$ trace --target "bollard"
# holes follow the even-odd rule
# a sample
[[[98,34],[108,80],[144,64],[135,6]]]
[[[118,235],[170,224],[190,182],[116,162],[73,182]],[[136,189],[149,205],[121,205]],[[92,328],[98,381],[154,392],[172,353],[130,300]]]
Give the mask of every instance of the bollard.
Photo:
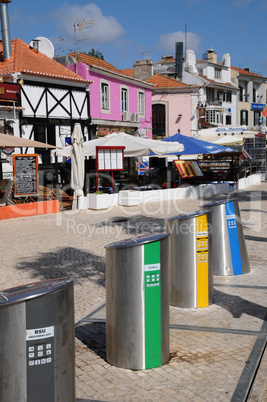
[[[213,279],[211,253],[211,221],[212,215],[211,211],[197,211],[190,214],[184,214],[167,219],[166,224],[166,229],[170,234],[169,250],[170,256],[169,260],[170,266],[170,304],[173,306],[187,308],[196,308],[207,307],[213,303]]]
[[[0,387],[1,401],[24,402],[39,402],[58,401],[75,402],[75,353],[73,279],[65,278],[66,279],[51,280],[33,283],[10,289],[0,291],[0,360],[3,365],[0,375]]]
[[[168,362],[169,358],[169,282],[168,259],[168,249],[169,233],[163,233],[147,236],[142,236],[106,245],[106,358],[109,363],[118,367],[136,370],[158,367]]]
[[[213,211],[212,228],[213,226],[213,239],[212,243],[213,257],[213,274],[218,276],[237,275],[245,274],[250,272],[250,267],[243,231],[238,203],[236,199],[230,199],[215,202],[203,205],[204,210],[208,209]]]

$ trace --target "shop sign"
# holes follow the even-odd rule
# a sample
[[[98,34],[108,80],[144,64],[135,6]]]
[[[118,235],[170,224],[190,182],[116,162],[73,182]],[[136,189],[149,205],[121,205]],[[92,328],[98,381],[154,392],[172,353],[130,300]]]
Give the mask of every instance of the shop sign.
[[[9,100],[18,101],[20,98],[20,85],[11,83],[3,83],[1,84],[0,85],[0,99],[5,100]]]
[[[222,132],[242,132],[246,131],[246,127],[244,126],[235,126],[237,127],[229,126],[223,126],[225,127],[220,127],[216,128],[215,132],[217,133]]]
[[[96,134],[99,136],[105,136],[109,134],[120,132],[124,132],[128,134],[133,135],[136,133],[136,129],[135,128],[123,127],[118,128],[106,127],[99,127],[99,128]]]
[[[264,104],[254,103],[252,103],[251,106],[251,110],[263,110],[265,106]]]

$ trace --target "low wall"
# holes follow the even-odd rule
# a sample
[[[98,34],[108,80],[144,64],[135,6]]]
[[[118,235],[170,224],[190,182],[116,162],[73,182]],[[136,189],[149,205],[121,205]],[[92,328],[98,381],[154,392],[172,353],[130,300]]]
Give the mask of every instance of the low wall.
[[[45,201],[30,203],[19,204],[13,205],[4,206],[0,207],[0,220],[13,218],[30,216],[46,214],[54,213],[58,213],[60,211],[59,202],[58,200],[53,200],[49,201]]]
[[[123,190],[119,192],[118,198],[112,199],[112,205],[133,206],[145,202],[162,201],[176,199],[194,198],[195,199],[205,197],[207,197],[218,194],[227,194],[229,191],[229,183],[215,183],[217,184],[212,184],[196,186],[183,187],[167,189],[151,190],[144,191],[132,190]],[[107,202],[107,207],[111,206],[111,202]],[[105,195],[109,197],[113,195]],[[90,205],[87,206],[90,208]]]
[[[253,186],[261,183],[262,179],[262,174],[258,173],[260,174],[254,174],[244,178],[241,178],[238,182],[238,190],[242,190]]]

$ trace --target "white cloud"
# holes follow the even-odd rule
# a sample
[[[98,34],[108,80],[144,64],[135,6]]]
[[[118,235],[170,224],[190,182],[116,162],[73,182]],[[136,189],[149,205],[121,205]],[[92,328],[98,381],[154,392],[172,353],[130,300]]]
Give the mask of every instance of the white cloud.
[[[84,6],[74,5],[73,6],[65,5],[55,12],[54,15],[58,22],[57,27],[59,34],[69,40],[73,40],[74,36],[74,22],[80,17],[86,21],[84,22],[89,22],[93,21],[93,26],[84,30],[82,34],[82,38],[90,38],[91,43],[97,44],[104,44],[113,42],[119,39],[125,33],[124,29],[114,16],[105,16],[97,5],[93,3],[91,3]],[[76,32],[77,38],[78,40],[80,37],[80,32]]]
[[[181,42],[185,43],[185,33],[181,31],[176,31],[178,32],[175,32],[163,35],[160,36],[158,41],[155,46],[156,46],[156,48],[166,53],[174,54],[175,50],[175,42]],[[188,32],[187,35],[187,48],[190,49],[195,50],[193,51],[198,52],[200,51],[199,46],[202,40],[198,35],[194,33]]]

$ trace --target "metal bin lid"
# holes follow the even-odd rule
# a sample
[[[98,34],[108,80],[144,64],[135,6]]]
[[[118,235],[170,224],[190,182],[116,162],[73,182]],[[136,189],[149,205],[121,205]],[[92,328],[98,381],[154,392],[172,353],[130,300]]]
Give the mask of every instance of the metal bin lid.
[[[12,288],[0,291],[0,306],[4,305],[26,301],[58,290],[73,282],[73,279],[69,278],[63,278],[59,279],[47,280],[41,282],[31,283],[17,287]]]
[[[204,204],[203,207],[211,207],[219,205],[228,203],[229,202],[237,201],[237,198],[230,198],[232,199],[227,199],[215,201],[211,203]]]
[[[161,232],[163,233],[152,234],[144,236],[140,236],[133,238],[111,243],[105,246],[106,249],[109,249],[121,247],[131,247],[140,245],[148,243],[155,242],[159,240],[164,239],[170,236],[170,233],[166,232]]]
[[[212,210],[201,210],[190,213],[186,213],[171,217],[166,220],[167,222],[170,221],[186,219],[194,218],[200,216],[205,215],[212,212]]]

